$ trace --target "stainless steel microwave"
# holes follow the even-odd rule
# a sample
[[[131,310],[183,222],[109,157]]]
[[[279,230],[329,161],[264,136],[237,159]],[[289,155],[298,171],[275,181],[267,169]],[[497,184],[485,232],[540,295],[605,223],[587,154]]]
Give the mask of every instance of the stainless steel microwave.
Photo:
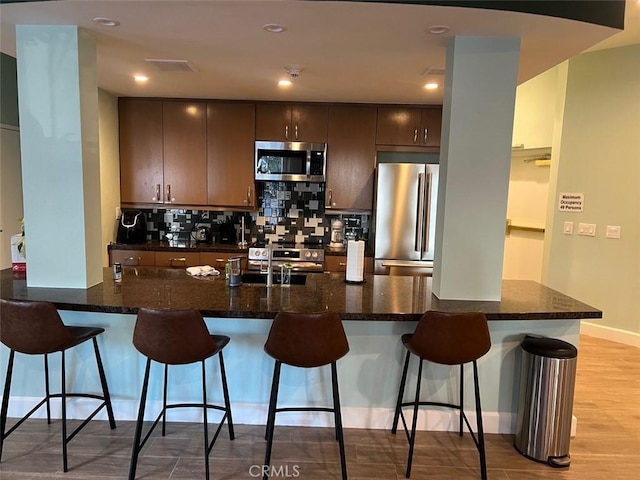
[[[323,143],[289,142],[273,142],[257,141],[255,145],[255,180],[285,181],[324,182],[326,173],[326,160],[327,146]]]

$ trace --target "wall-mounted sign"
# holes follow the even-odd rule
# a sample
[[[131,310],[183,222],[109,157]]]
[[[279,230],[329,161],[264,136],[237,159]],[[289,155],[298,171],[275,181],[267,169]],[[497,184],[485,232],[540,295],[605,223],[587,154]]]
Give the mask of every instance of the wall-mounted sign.
[[[560,193],[559,199],[559,203],[558,207],[559,211],[574,212],[582,212],[584,203],[584,193]]]

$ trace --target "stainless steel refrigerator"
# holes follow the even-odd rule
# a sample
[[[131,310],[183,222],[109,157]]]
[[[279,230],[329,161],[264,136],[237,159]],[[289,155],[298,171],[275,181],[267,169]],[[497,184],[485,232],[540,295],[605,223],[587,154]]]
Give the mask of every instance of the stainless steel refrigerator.
[[[380,163],[377,170],[375,204],[375,228],[374,239],[375,273],[394,275],[432,275],[433,269],[439,164],[387,163]]]

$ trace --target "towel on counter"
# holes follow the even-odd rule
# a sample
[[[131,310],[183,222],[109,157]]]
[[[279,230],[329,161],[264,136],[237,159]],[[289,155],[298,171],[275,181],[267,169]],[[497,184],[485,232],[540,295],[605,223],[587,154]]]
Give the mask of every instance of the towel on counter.
[[[193,276],[216,276],[220,274],[218,270],[213,267],[209,265],[202,266],[195,266],[186,268],[187,273]]]

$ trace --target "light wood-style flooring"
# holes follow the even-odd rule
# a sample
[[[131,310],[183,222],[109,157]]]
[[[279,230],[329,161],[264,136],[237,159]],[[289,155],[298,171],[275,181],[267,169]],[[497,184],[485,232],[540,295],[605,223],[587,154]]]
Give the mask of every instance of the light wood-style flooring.
[[[513,437],[509,435],[487,435],[487,455],[490,480],[637,480],[640,476],[640,349],[590,337],[582,336],[579,352],[574,414],[578,417],[578,435],[571,442],[572,463],[568,469],[555,469],[522,457],[512,446]],[[69,473],[62,472],[59,420],[48,426],[44,420],[30,420],[7,439],[0,469],[0,480],[28,480],[73,479],[94,480],[127,478],[134,426],[134,422],[118,422],[118,428],[111,431],[106,422],[92,421],[69,445]],[[289,427],[276,427],[272,464],[282,468],[282,474],[271,478],[340,479],[339,459],[333,429]],[[166,437],[161,437],[158,429],[141,454],[137,479],[204,479],[201,425],[195,424],[169,423]],[[462,439],[453,433],[419,432],[411,477],[415,480],[480,479],[477,452],[467,432]],[[391,435],[389,431],[347,429],[345,435],[349,475],[350,480],[403,479],[408,449],[404,435]],[[264,428],[260,426],[236,425],[236,439],[231,443],[225,429],[214,447],[211,457],[212,479],[243,480],[259,478],[256,474],[264,456]]]

